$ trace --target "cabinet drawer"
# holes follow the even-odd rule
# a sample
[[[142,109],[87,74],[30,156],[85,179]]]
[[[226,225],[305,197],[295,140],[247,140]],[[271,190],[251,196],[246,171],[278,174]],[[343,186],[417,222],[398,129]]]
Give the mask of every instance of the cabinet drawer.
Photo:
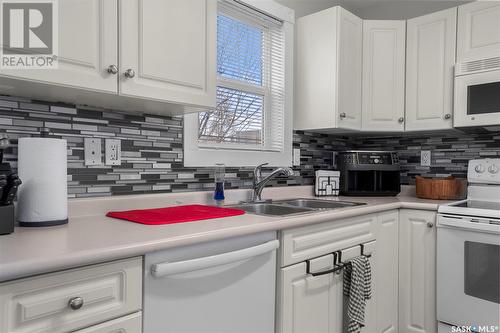
[[[52,332],[66,332],[88,326],[127,314],[141,309],[142,277],[142,257],[116,261],[23,279],[0,284],[0,332],[5,333]],[[78,297],[83,300],[83,304],[79,309],[75,303],[73,310],[70,306],[70,301]]]
[[[351,218],[336,220],[315,225],[311,225],[282,231],[281,236],[281,267],[287,266],[308,259],[317,257],[369,241],[375,239],[375,235],[377,220],[377,214],[369,214]]]
[[[136,313],[105,322],[101,324],[96,325],[80,330],[73,332],[76,333],[142,333],[142,316],[141,312],[136,312]]]

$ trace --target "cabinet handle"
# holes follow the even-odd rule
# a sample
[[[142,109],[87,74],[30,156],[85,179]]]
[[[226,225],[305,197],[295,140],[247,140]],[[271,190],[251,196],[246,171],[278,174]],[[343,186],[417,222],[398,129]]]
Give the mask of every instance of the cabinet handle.
[[[447,113],[449,114],[445,114],[444,119],[451,119],[452,115],[451,117],[451,114]]]
[[[427,227],[429,228],[433,228],[434,227],[434,223],[430,222],[427,222]]]
[[[124,73],[125,77],[127,78],[131,78],[135,77],[135,71],[132,69],[127,69]]]
[[[340,113],[339,117],[340,115],[340,118],[346,118],[346,113]]]
[[[114,75],[118,73],[118,67],[115,65],[110,65],[109,67],[108,65],[107,71],[109,74],[113,74]]]
[[[404,121],[404,117],[400,117],[398,120],[399,123],[403,123]]]
[[[74,297],[69,300],[68,305],[72,310],[77,310],[81,308],[83,306],[84,302],[83,298],[81,297]]]

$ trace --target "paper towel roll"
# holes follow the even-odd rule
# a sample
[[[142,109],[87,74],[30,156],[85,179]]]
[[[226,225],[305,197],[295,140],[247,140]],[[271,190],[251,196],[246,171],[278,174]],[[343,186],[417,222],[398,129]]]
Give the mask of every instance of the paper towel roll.
[[[19,188],[17,211],[17,216],[21,226],[46,226],[57,225],[67,223],[67,150],[66,140],[50,138],[20,138],[18,146],[18,174],[23,183]]]

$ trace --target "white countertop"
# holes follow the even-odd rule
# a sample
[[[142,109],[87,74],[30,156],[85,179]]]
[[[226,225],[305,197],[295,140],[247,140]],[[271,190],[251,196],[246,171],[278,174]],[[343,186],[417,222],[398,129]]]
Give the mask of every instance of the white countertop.
[[[366,205],[285,217],[273,217],[248,214],[232,217],[166,225],[145,225],[104,217],[107,210],[121,210],[195,203],[207,203],[207,198],[212,194],[205,192],[198,193],[164,194],[113,197],[111,198],[70,200],[70,223],[62,226],[37,228],[16,228],[13,234],[0,236],[0,281],[4,281],[32,275],[139,255],[158,250],[265,231],[278,230],[400,208],[428,210],[437,210],[438,205],[447,201],[424,200],[407,195],[393,197],[335,197],[328,200],[363,201]],[[312,188],[308,186],[303,187],[275,188],[266,189],[267,198],[280,199],[303,197],[312,197]],[[249,190],[235,190],[230,192],[239,200],[248,196]]]

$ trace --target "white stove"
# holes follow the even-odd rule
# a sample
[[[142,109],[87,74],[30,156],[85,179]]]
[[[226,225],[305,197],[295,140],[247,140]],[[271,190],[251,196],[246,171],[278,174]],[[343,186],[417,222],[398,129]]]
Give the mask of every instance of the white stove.
[[[468,190],[467,199],[440,206],[438,210],[437,231],[437,316],[440,323],[438,332],[458,332],[457,327],[470,329],[471,332],[499,332],[500,320],[500,159],[470,160],[468,168]]]
[[[500,219],[500,159],[480,159],[469,161],[468,172],[468,179],[469,185],[467,198],[468,199],[440,206],[438,212],[445,214],[462,215],[496,219]]]

